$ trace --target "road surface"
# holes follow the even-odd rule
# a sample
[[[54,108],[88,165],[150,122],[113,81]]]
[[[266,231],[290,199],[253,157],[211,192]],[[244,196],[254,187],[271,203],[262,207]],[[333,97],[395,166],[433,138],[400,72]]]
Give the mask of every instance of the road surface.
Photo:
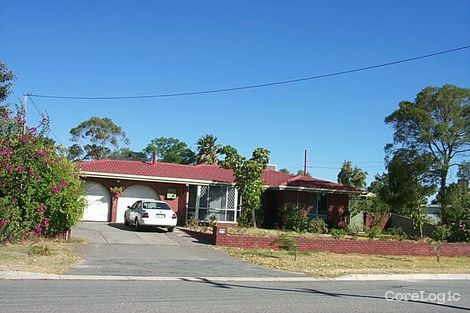
[[[470,312],[470,281],[391,282],[323,282],[271,283],[235,282],[226,283],[206,281],[192,282],[174,282],[154,281],[150,282],[122,281],[82,281],[0,280],[0,313],[25,312],[167,312],[219,313],[232,312],[262,312],[277,313],[294,312],[298,313],[337,312]],[[459,296],[459,301],[447,301],[443,303],[420,301],[405,302],[401,301],[388,301],[384,298],[387,291],[391,295],[418,293],[423,292],[425,297],[435,294],[451,293]]]

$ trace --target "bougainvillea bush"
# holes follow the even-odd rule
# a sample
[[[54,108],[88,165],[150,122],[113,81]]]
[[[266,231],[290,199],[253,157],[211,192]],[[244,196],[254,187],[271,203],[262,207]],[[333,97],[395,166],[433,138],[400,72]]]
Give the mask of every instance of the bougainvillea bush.
[[[45,117],[37,128],[26,128],[22,113],[16,113],[13,117],[5,109],[0,120],[0,241],[11,240],[18,240],[29,234],[44,235],[53,235],[67,230],[81,218],[85,204],[77,167],[64,157],[52,140],[46,137],[48,129],[48,121]]]

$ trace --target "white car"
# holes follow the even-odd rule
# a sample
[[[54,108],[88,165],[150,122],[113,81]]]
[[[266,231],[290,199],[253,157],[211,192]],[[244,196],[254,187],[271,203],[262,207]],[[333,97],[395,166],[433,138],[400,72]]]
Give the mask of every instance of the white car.
[[[165,202],[157,200],[138,200],[124,212],[124,225],[133,225],[137,231],[140,227],[140,226],[149,225],[167,228],[168,232],[173,232],[174,229],[177,223],[177,215]]]

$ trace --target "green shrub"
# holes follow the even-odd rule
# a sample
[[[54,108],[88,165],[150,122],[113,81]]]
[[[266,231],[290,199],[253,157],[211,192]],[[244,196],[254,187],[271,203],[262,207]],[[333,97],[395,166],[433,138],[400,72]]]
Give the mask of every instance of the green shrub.
[[[302,213],[300,209],[295,207],[287,207],[282,209],[281,208],[281,213],[284,224],[283,222],[284,229],[291,230],[298,232],[303,232],[307,231],[309,225],[308,220]]]
[[[191,217],[190,219],[186,221],[186,227],[190,229],[194,229],[198,226],[198,222],[196,218],[195,217]]]
[[[361,230],[360,227],[356,226],[354,226],[348,229],[348,234],[355,239],[357,239]]]
[[[436,259],[439,264],[440,261],[440,251],[444,242],[448,239],[451,234],[449,227],[445,225],[439,225],[433,233],[433,241],[430,243],[432,244],[436,251]]]
[[[402,240],[407,238],[407,236],[405,232],[403,231],[401,227],[397,227],[399,228],[388,228],[385,232],[385,234],[390,235],[393,239],[398,240]]]
[[[31,244],[28,251],[28,255],[32,255],[49,256],[51,255],[51,252],[47,245],[43,244],[40,244],[34,243],[32,244]]]
[[[288,251],[294,251],[294,261],[296,260],[297,256],[298,245],[294,237],[291,236],[287,234],[282,234],[282,235],[272,241],[271,244],[278,244],[279,248]]]
[[[338,239],[344,238],[345,237],[347,233],[345,229],[341,229],[335,228],[330,230],[330,234],[331,234],[333,238]]]
[[[209,222],[209,226],[212,227],[216,226],[217,224],[217,219],[216,215],[212,214],[210,217]]]
[[[311,233],[324,234],[328,233],[328,227],[326,223],[323,218],[317,217],[313,218],[308,224],[307,229],[307,231]]]
[[[78,168],[61,154],[60,148],[55,145],[53,141],[46,137],[49,122],[45,118],[37,128],[26,128],[25,134],[21,131],[25,122],[22,114],[18,113],[12,118],[7,114],[0,118],[1,129],[0,136],[0,241],[10,240],[15,241],[33,232],[39,235],[50,235],[67,230],[77,223],[82,215],[85,204]]]
[[[444,225],[440,225],[436,227],[436,228],[433,232],[433,240],[441,242],[443,242],[447,241],[447,240],[450,235],[450,230],[448,226]]]
[[[368,230],[367,233],[369,239],[372,240],[376,238],[381,234],[382,234],[382,228],[379,226],[374,226]]]

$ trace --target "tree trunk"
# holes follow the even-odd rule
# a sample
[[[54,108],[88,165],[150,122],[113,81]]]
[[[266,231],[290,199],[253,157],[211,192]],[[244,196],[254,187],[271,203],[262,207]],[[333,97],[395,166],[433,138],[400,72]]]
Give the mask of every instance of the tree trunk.
[[[421,222],[419,222],[419,225],[420,239],[424,238],[423,237],[423,223]]]
[[[447,182],[448,166],[449,162],[444,162],[443,167],[441,170],[440,175],[440,189],[438,194],[439,196],[439,202],[441,206],[441,218],[443,223],[446,224],[447,222],[447,216],[446,212],[448,203],[447,202],[447,186],[446,180]]]
[[[256,228],[257,228],[256,219],[255,209],[252,209],[252,219],[253,227]]]

